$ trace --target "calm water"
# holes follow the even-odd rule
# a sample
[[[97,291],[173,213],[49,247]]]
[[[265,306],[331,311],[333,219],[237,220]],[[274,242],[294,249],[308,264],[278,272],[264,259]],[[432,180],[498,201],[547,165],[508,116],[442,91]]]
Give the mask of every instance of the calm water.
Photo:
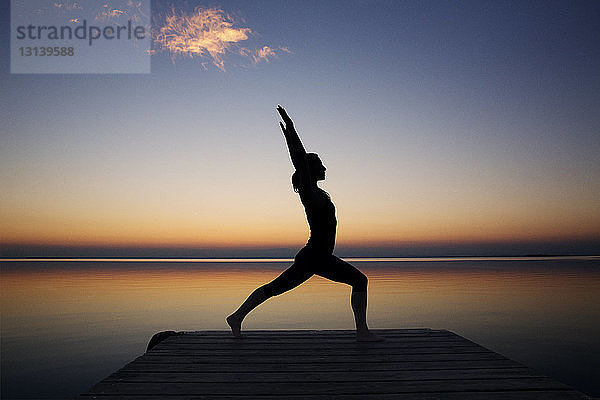
[[[257,286],[273,278],[288,265],[287,261],[254,262],[140,261],[5,261],[1,265],[1,342],[2,398],[71,398],[144,352],[148,340],[155,332],[163,330],[226,330],[224,319]],[[553,259],[409,259],[389,261],[353,261],[369,278],[369,323],[372,328],[394,328],[425,327],[451,330],[589,394],[600,395],[600,257]],[[247,329],[353,329],[353,319],[349,304],[349,287],[314,277],[299,288],[269,301],[250,315],[243,326]]]

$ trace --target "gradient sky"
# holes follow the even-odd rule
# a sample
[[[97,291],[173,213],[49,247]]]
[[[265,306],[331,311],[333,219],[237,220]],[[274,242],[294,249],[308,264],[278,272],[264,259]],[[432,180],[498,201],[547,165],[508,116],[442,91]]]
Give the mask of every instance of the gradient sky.
[[[152,56],[151,75],[10,75],[8,1],[1,5],[0,99],[0,243],[9,244],[224,247],[235,246],[302,246],[308,233],[304,212],[289,182],[293,170],[277,121],[276,104],[286,106],[308,151],[318,152],[327,168],[327,179],[321,186],[331,194],[338,214],[338,244],[342,246],[396,246],[410,244],[587,240],[600,244],[600,2],[545,2],[453,1],[418,2],[359,0],[355,1],[267,1],[155,2],[154,14],[173,7],[190,13],[196,5],[220,8],[254,31],[248,46],[285,47],[291,51],[267,62],[245,63],[226,58],[224,71],[199,59],[175,59],[161,51]]]

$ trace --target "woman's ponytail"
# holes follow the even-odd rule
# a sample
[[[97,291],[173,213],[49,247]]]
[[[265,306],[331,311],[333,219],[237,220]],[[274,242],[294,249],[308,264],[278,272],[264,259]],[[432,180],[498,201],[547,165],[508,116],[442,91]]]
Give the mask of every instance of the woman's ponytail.
[[[293,188],[295,192],[299,192],[301,184],[301,180],[300,175],[298,171],[295,171],[292,176],[291,179]]]

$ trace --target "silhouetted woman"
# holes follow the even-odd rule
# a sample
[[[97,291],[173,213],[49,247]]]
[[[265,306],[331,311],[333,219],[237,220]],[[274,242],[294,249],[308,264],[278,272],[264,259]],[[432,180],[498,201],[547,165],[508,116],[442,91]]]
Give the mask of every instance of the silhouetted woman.
[[[270,297],[276,296],[296,287],[315,274],[331,280],[352,286],[351,304],[356,324],[357,341],[379,341],[384,339],[369,331],[366,320],[367,298],[367,277],[352,265],[333,255],[337,223],[335,213],[335,208],[328,194],[317,186],[317,182],[325,179],[325,168],[317,154],[306,152],[293,126],[293,122],[282,107],[278,105],[277,109],[285,124],[279,123],[284,134],[295,171],[292,177],[292,183],[295,191],[299,193],[301,201],[305,209],[311,235],[305,247],[300,250],[291,266],[271,282],[256,289],[236,311],[226,319],[235,337],[241,337],[241,324],[247,314]]]

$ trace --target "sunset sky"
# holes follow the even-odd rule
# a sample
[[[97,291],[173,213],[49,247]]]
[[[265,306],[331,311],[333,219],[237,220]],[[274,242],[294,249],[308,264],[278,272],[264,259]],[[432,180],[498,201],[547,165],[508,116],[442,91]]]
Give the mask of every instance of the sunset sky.
[[[330,193],[338,214],[338,247],[389,249],[419,248],[423,251],[488,243],[543,243],[588,243],[585,252],[600,248],[600,3],[595,1],[502,2],[498,1],[432,2],[358,0],[354,1],[290,1],[154,2],[153,15],[158,22],[174,10],[181,15],[194,15],[196,6],[221,11],[238,36],[232,47],[190,57],[156,45],[149,74],[10,74],[10,14],[8,2],[3,2],[0,59],[0,243],[4,246],[97,246],[211,248],[301,248],[309,234],[304,212],[289,180],[293,170],[279,126],[276,104],[286,107],[308,151],[318,152],[327,168],[327,180],[320,185]]]

